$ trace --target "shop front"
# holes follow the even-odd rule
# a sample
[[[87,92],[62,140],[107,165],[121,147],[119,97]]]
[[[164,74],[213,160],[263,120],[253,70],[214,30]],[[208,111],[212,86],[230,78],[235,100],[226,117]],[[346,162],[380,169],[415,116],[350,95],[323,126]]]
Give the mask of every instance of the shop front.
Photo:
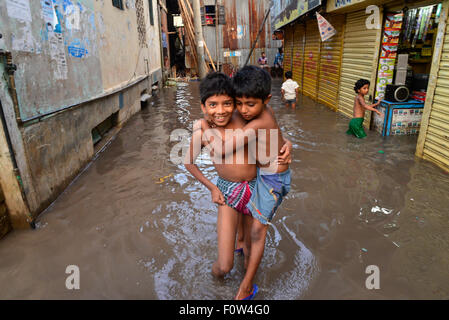
[[[354,96],[355,98],[354,86],[355,82],[360,79],[365,79],[370,80],[371,84],[369,93],[365,98],[367,103],[372,103],[374,96],[376,74],[375,72],[378,59],[379,45],[382,30],[374,28],[367,28],[366,21],[368,16],[364,9],[359,11],[351,12],[346,14],[345,29],[343,44],[340,87],[339,88],[338,111],[348,117],[353,117]],[[371,112],[366,112],[364,124],[369,128]],[[382,11],[379,11],[380,19],[382,19]]]
[[[419,134],[425,102],[429,97],[427,97],[430,74],[434,55],[440,54],[436,48],[437,31],[441,20],[442,3],[427,4],[418,5],[408,4],[408,7],[386,7],[383,27],[379,62],[377,67],[376,98],[382,100],[380,107],[382,115],[373,114],[373,128],[384,136],[395,135],[415,135]]]
[[[300,19],[284,27],[284,71],[292,71],[293,78],[299,85],[299,92],[312,99],[328,106],[333,109],[336,109],[336,105],[340,76],[341,59],[344,29],[344,15],[328,15],[323,13],[323,17],[329,22],[336,31],[335,35],[325,41],[322,41],[318,25],[317,19],[314,14],[310,14],[309,17]]]
[[[438,29],[435,29],[436,34],[434,34],[435,39],[434,50],[431,63],[429,79],[419,135],[416,151],[416,155],[432,162],[436,164],[446,171],[449,171],[449,25],[447,25],[449,1],[442,2],[442,7],[439,19]]]
[[[340,78],[341,62],[343,45],[344,25],[345,15],[326,15],[325,17],[336,30],[336,34],[326,41],[322,42],[320,51],[319,86],[317,97],[318,101],[323,104],[334,110],[337,110],[338,93]]]

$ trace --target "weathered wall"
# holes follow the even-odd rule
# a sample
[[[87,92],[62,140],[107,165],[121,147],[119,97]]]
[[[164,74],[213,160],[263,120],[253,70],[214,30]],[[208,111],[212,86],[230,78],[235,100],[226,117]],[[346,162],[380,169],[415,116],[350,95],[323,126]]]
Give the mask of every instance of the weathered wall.
[[[220,56],[220,61],[226,63],[231,63],[237,66],[242,66],[246,60],[252,45],[255,40],[260,29],[266,13],[270,6],[270,0],[248,0],[244,1],[234,0],[222,0],[217,3],[225,6],[226,18],[226,24],[219,24],[219,44],[218,53]],[[265,52],[267,56],[269,65],[273,65],[276,52],[282,45],[282,41],[276,40],[272,40],[270,19],[268,18],[263,28],[258,41],[252,54],[249,64],[257,64],[257,60],[260,56],[261,52]],[[215,26],[203,26],[203,35],[213,58],[216,62],[217,56],[215,37]],[[224,57],[224,52],[238,52],[236,57]],[[203,0],[204,5],[214,5],[216,0]]]
[[[118,118],[119,124],[124,122],[140,109],[140,93],[151,85],[146,79],[127,89],[86,104],[69,112],[63,112],[45,120],[25,127],[23,131],[24,142],[28,155],[30,171],[38,193],[40,206],[39,211],[49,205],[52,200],[69,184],[78,173],[90,160],[94,154],[94,147],[91,132],[94,128],[115,112],[119,112]],[[120,95],[123,95],[123,105],[120,109]],[[54,139],[56,134],[58,138]]]
[[[148,0],[134,0],[124,1],[124,10],[113,7],[111,1],[77,0],[15,0],[0,2],[0,24],[4,41],[0,41],[0,48],[12,52],[13,62],[18,67],[15,76],[20,113],[23,123],[15,121],[14,105],[8,91],[8,83],[0,79],[0,95],[7,120],[7,129],[11,135],[29,209],[34,216],[40,212],[58,196],[95,154],[91,130],[113,114],[117,114],[118,126],[140,110],[140,96],[145,91],[151,93],[151,86],[161,80],[161,68],[157,0],[152,0],[153,24],[150,23],[149,4]],[[5,75],[3,59],[0,63],[0,73]],[[13,196],[5,193],[6,198]]]
[[[16,1],[0,1],[0,9],[1,19],[8,22],[2,31],[8,51],[13,52],[13,59],[18,68],[15,75],[21,118],[25,120],[60,109],[66,106],[76,104],[86,100],[102,92],[101,79],[101,71],[99,65],[99,53],[96,38],[95,13],[93,6],[94,0],[80,0],[76,1],[64,0],[22,0]]]
[[[0,188],[0,239],[5,235],[11,230],[11,225],[8,214],[7,213],[7,209],[4,199],[5,201],[4,196],[1,187]]]
[[[129,7],[124,10],[117,9],[110,4],[110,1],[95,1],[94,6],[97,13],[98,31],[98,38],[100,49],[101,72],[103,85],[103,89],[107,91],[114,87],[121,86],[140,76],[155,72],[161,68],[160,57],[159,28],[157,21],[157,1],[153,0],[153,25],[150,24],[149,5],[148,0],[140,0],[140,4],[143,5],[143,21],[138,21],[144,31],[146,38],[145,44],[139,43],[139,39],[137,11],[139,6],[139,0],[129,1]]]

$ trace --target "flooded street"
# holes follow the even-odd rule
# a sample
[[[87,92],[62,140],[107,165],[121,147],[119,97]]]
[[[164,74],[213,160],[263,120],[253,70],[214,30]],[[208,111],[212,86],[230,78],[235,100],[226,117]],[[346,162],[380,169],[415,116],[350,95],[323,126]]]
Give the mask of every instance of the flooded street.
[[[132,117],[110,144],[45,212],[38,217],[36,230],[13,231],[0,242],[0,299],[232,299],[243,276],[243,258],[236,256],[234,268],[224,281],[217,281],[209,272],[217,256],[216,222],[217,210],[207,189],[194,179],[183,166],[170,163],[170,151],[177,142],[169,142],[172,130],[183,128],[191,130],[193,121],[201,117],[198,83],[192,82],[161,90],[142,111]],[[384,138],[369,130],[367,139],[359,140],[345,134],[349,120],[307,98],[301,98],[296,111],[285,109],[280,100],[280,79],[273,83],[272,105],[284,134],[293,142],[292,187],[268,231],[265,254],[255,280],[260,290],[255,300],[288,299],[449,299],[449,175],[434,165],[414,157],[417,137],[409,136]],[[67,265],[77,265],[80,270],[80,290],[67,290],[65,286]],[[365,286],[368,265],[376,265],[380,271],[380,290],[368,290]],[[204,173],[215,182],[218,177],[208,159],[204,157],[199,163]]]

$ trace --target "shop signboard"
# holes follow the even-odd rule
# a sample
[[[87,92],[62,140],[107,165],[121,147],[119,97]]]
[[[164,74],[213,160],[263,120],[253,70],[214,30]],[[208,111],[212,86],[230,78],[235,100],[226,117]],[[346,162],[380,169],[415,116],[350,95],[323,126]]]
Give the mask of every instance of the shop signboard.
[[[328,0],[327,3],[326,12],[330,12],[347,7],[360,3],[367,1],[365,0]]]
[[[278,29],[292,22],[307,12],[321,5],[321,0],[286,0],[282,1],[276,0],[271,0],[271,9],[270,13],[271,17],[271,24],[273,28],[273,31]]]

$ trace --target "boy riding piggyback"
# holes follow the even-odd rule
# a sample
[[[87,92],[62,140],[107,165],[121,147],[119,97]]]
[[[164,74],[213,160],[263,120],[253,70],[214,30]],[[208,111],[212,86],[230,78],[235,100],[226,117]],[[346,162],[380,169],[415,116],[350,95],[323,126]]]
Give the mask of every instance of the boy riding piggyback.
[[[197,179],[210,190],[213,202],[218,204],[217,230],[218,240],[218,258],[212,267],[212,273],[216,276],[221,278],[232,269],[234,260],[235,239],[239,220],[243,214],[243,250],[245,257],[249,257],[250,243],[250,229],[253,219],[250,211],[247,206],[256,182],[256,163],[249,160],[248,149],[245,147],[231,153],[225,161],[220,153],[212,147],[209,133],[213,132],[220,140],[224,139],[226,129],[232,131],[243,129],[245,122],[235,108],[234,89],[229,77],[222,73],[215,72],[208,75],[200,83],[201,108],[204,114],[204,118],[194,124],[191,142],[185,162],[186,169]],[[216,185],[206,178],[194,163],[202,148],[206,146],[210,148],[212,160],[219,177]],[[284,159],[289,159],[289,149],[291,142],[283,149],[288,151],[283,154]],[[202,130],[203,126],[211,129],[207,131]]]
[[[227,135],[223,142],[222,154],[229,155],[242,148],[248,147],[250,156],[257,157],[257,176],[255,189],[247,206],[254,218],[251,228],[251,248],[247,271],[235,298],[240,299],[250,296],[254,296],[258,289],[257,285],[253,285],[253,280],[263,255],[267,230],[276,211],[290,189],[291,174],[288,163],[278,164],[278,157],[281,153],[284,142],[280,129],[274,116],[274,112],[268,104],[271,98],[271,78],[267,71],[255,66],[245,66],[237,72],[233,79],[233,85],[237,110],[246,122],[242,130],[236,130],[230,140]]]

